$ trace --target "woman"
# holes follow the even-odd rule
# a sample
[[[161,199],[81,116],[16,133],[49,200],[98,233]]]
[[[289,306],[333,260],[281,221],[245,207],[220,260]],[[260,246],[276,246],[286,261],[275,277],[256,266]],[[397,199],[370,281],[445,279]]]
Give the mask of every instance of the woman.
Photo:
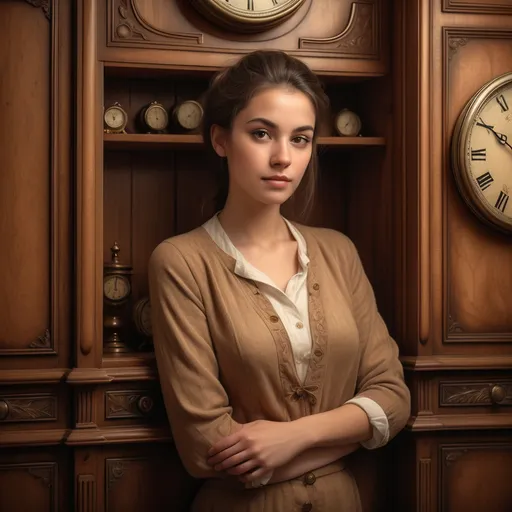
[[[360,511],[359,495],[354,481],[342,458],[362,445],[370,449],[383,445],[403,428],[409,416],[410,400],[395,344],[377,310],[373,293],[353,244],[346,236],[335,231],[294,224],[281,217],[280,208],[300,186],[311,199],[316,175],[315,135],[329,103],[316,77],[305,64],[281,52],[261,51],[250,54],[214,78],[204,103],[204,139],[225,162],[229,180],[224,208],[200,228],[160,243],[151,257],[149,272],[155,350],[163,394],[176,446],[187,471],[195,477],[206,479],[194,502],[193,511]]]

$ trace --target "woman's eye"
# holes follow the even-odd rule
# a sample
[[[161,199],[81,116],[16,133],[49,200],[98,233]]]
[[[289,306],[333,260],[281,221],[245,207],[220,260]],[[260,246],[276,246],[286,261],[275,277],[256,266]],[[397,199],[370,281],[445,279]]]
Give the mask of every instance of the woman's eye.
[[[258,139],[263,139],[267,136],[269,136],[268,132],[265,130],[256,130],[252,132],[252,134],[253,136]]]
[[[292,139],[292,142],[298,144],[303,145],[307,145],[310,141],[311,140],[307,137],[303,136],[297,136]]]

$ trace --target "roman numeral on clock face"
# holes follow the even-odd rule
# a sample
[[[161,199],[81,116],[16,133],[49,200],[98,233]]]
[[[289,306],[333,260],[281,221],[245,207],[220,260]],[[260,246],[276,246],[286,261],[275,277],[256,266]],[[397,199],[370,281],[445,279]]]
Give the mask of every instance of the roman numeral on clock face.
[[[502,112],[505,112],[509,110],[509,107],[505,98],[502,94],[498,96],[497,95],[496,100],[501,108]]]
[[[508,195],[502,191],[501,190],[498,198],[495,204],[495,207],[502,212],[504,212],[507,206],[509,198],[509,195]]]
[[[471,160],[474,161],[485,161],[486,159],[486,149],[484,148],[482,149],[471,149]]]
[[[254,9],[254,0],[248,0],[247,6],[247,10],[251,10],[252,12]]]
[[[494,180],[492,176],[488,170],[487,172],[476,178],[477,181],[482,191],[486,190],[487,188],[491,186],[491,185]]]
[[[272,0],[272,4],[275,6],[279,5],[278,4],[278,0]]]

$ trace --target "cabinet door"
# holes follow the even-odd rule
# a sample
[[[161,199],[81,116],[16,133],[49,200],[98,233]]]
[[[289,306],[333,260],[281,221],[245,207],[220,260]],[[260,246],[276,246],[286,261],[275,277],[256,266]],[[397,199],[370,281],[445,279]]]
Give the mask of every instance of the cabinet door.
[[[439,498],[442,512],[476,511],[509,512],[512,508],[512,438],[501,440],[488,434],[487,438],[472,442],[464,443],[440,444],[441,466],[441,486]]]
[[[167,442],[143,445],[125,445],[105,447],[77,448],[75,453],[76,489],[76,511],[81,512],[93,511],[103,512],[155,512],[167,510],[175,512],[188,511],[199,483],[188,475],[184,469],[173,445]]]
[[[65,449],[61,448],[25,450],[22,454],[12,449],[0,451],[0,511],[11,512],[54,512],[71,510],[69,490],[71,486],[69,458]]]

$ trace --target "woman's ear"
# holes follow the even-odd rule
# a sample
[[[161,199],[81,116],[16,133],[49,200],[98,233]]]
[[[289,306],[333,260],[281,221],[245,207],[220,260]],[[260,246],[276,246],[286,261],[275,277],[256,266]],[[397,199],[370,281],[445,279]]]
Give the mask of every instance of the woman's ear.
[[[226,151],[226,147],[227,135],[226,130],[218,125],[212,125],[210,129],[210,135],[212,146],[218,156],[223,158],[227,156]]]

